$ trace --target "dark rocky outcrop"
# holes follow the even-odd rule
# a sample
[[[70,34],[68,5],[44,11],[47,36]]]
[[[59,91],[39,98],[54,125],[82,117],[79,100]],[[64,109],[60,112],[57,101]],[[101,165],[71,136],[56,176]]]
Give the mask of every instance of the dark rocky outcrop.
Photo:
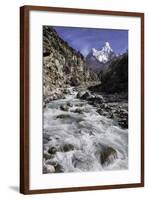
[[[64,111],[68,111],[69,109],[68,105],[66,103],[65,105],[61,105],[60,108],[60,109]]]
[[[88,88],[92,91],[99,92],[104,92],[109,94],[110,93],[122,93],[120,92],[128,93],[128,53],[126,53],[120,56],[116,59],[111,62],[109,66],[100,72],[99,76],[101,83],[102,84],[90,87]]]
[[[57,148],[55,147],[51,147],[48,149],[48,153],[51,154],[55,154],[57,152]]]
[[[46,172],[43,173],[59,173],[64,172],[64,170],[63,166],[56,161],[52,160],[47,160],[46,163],[46,167],[45,165],[46,169],[44,170],[44,168],[42,169]],[[47,169],[48,167],[48,171]]]
[[[61,114],[56,117],[58,120],[58,118],[61,119],[69,119],[70,117],[70,115],[68,114]]]
[[[103,91],[109,93],[115,93],[128,92],[128,55],[127,53],[121,56],[117,59],[111,63],[107,70],[103,71],[101,74],[101,91]]]
[[[65,153],[66,152],[74,150],[74,145],[72,144],[64,144],[62,149]]]
[[[106,147],[108,148],[104,148],[101,152],[100,157],[100,161],[102,165],[108,165],[114,162],[115,159],[117,159],[117,153],[115,149],[111,147]]]

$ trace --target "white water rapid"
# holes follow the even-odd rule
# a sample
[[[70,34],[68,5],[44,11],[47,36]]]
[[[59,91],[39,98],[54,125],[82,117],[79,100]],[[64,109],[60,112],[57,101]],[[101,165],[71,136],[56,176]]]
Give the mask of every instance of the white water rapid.
[[[113,119],[109,119],[98,114],[97,108],[93,106],[88,104],[87,101],[76,98],[76,93],[71,87],[71,94],[66,96],[66,98],[49,102],[44,110],[43,116],[44,140],[48,136],[49,140],[44,143],[44,153],[48,153],[49,148],[55,147],[56,151],[49,160],[44,160],[44,165],[54,162],[59,163],[63,170],[63,172],[82,172],[91,171],[112,170],[116,170],[127,169],[128,165],[128,129],[122,129],[114,123]],[[100,156],[103,149],[108,147],[114,149],[117,155],[118,156],[110,156],[106,159],[110,159],[111,162],[104,162],[104,164],[101,163]],[[65,105],[67,103],[71,105],[68,111],[64,111],[60,109],[61,105]],[[66,150],[62,150],[63,146],[68,144],[69,145]],[[77,109],[78,111],[80,108],[84,112],[73,112]]]

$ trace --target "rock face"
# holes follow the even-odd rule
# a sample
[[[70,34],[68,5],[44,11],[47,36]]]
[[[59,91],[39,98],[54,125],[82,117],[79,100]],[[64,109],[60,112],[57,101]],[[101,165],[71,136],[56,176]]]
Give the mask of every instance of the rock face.
[[[128,55],[126,52],[125,54],[121,56],[110,64],[108,68],[106,70],[102,71],[101,76],[100,74],[101,80],[101,88],[100,86],[101,91],[109,93],[115,93],[128,92]]]
[[[100,156],[100,160],[102,165],[109,165],[109,164],[114,162],[115,159],[117,159],[117,154],[116,150],[111,147],[106,147],[108,148],[103,149]]]
[[[92,78],[92,72],[89,71],[86,64],[82,54],[78,52],[68,45],[68,43],[63,40],[52,27],[47,26],[43,26],[43,82],[44,96],[46,97],[49,95],[51,95],[53,91],[59,93],[58,89],[56,88],[60,88],[62,87],[66,84],[74,86],[77,86],[82,83],[87,81],[87,82],[91,80]]]
[[[128,53],[125,53],[114,60],[103,70],[100,71],[99,76],[101,83],[101,84],[89,87],[89,91],[108,93],[106,94],[123,93],[127,94],[128,92]]]

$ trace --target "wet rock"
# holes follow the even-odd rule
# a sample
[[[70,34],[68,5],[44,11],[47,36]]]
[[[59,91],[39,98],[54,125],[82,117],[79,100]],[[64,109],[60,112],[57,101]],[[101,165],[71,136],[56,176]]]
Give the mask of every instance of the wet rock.
[[[89,133],[90,136],[95,136],[95,135],[91,130]]]
[[[64,152],[66,152],[74,150],[74,145],[70,144],[64,144],[63,148],[62,148]]]
[[[100,156],[100,161],[102,165],[108,165],[114,162],[115,159],[117,159],[117,154],[116,150],[111,147],[106,147],[108,148],[105,148],[101,151]]]
[[[51,147],[48,149],[48,153],[51,154],[55,154],[57,152],[57,148],[55,147]]]
[[[90,93],[90,91],[89,93],[88,91],[84,93],[81,97],[81,99],[88,99],[92,97]]]
[[[55,167],[55,173],[60,173],[64,172],[64,170],[63,166],[58,163],[57,163]]]
[[[115,116],[110,112],[106,112],[105,111],[104,116],[108,118],[113,118]]]
[[[50,159],[54,157],[50,154],[46,153],[44,153],[43,157],[45,160],[49,160]]]
[[[79,98],[81,98],[85,93],[85,91],[80,91],[78,92],[76,97]]]
[[[47,105],[44,101],[43,104],[43,109],[45,109]]]
[[[69,109],[67,105],[65,104],[66,105],[62,105],[61,104],[60,109],[64,111],[68,111]]]
[[[95,101],[98,103],[103,103],[104,101],[104,99],[102,95],[95,95]]]
[[[43,144],[47,144],[48,143],[48,139],[44,138],[43,139]]]
[[[107,110],[110,110],[110,108],[108,104],[106,103],[104,103],[100,105],[100,108]]]
[[[78,98],[86,100],[90,100],[95,99],[95,95],[93,95],[88,91],[80,91],[79,93],[78,91],[77,98]]]
[[[57,118],[62,119],[70,118],[70,115],[68,114],[62,114],[60,115],[59,115],[55,118],[59,119]]]
[[[46,174],[47,173],[47,169],[46,166],[43,166],[43,174]]]
[[[122,109],[121,108],[119,114],[120,118],[127,118],[128,116],[128,112],[126,110]]]
[[[50,135],[49,134],[45,132],[43,135],[43,138],[46,140],[51,141],[52,140]]]
[[[54,166],[52,165],[46,165],[47,174],[48,173],[54,173],[56,171]]]
[[[74,106],[73,105],[71,102],[67,102],[67,106],[70,107]]]
[[[97,108],[97,112],[101,115],[105,114],[104,113],[103,109],[99,108],[98,110]]]
[[[112,112],[111,111],[107,111],[101,108],[100,107],[97,111],[99,114],[108,118],[113,118],[114,117]]]
[[[63,166],[58,163],[57,161],[53,160],[48,160],[46,163],[46,165],[50,165],[54,166],[55,170],[55,173],[59,173],[64,172],[64,170]]]
[[[128,127],[128,119],[127,118],[123,118],[118,120],[118,124],[124,129],[127,129]]]
[[[123,101],[124,102],[119,101],[121,102],[116,102],[112,103],[114,102],[103,103],[99,105],[95,105],[98,109],[97,108],[97,112],[101,115],[114,120],[116,124],[118,124],[121,128],[126,129],[128,128],[128,106],[127,102]]]
[[[82,114],[84,110],[79,108],[76,109],[72,111],[76,113]]]
[[[54,100],[60,99],[64,99],[65,97],[63,92],[59,90],[60,91],[49,92],[51,93],[47,95],[49,96],[45,96],[47,97],[44,99],[44,109],[48,103]]]
[[[76,107],[82,107],[86,105],[87,104],[80,102],[82,103],[74,104]]]

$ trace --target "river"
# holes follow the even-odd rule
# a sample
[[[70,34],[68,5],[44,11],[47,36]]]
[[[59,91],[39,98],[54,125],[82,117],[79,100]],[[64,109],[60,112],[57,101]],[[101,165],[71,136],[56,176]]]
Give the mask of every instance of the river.
[[[122,170],[128,168],[128,129],[123,129],[118,126],[113,120],[105,117],[98,114],[96,106],[90,105],[86,100],[82,100],[75,97],[77,93],[74,88],[70,88],[71,93],[66,95],[64,99],[55,100],[48,103],[44,109],[43,116],[43,146],[44,156],[47,156],[43,163],[44,167],[48,167],[49,164],[51,170],[48,170],[48,172],[55,172],[55,166],[60,166],[60,168],[58,167],[56,172],[65,172],[82,172],[91,171],[114,170]],[[107,154],[108,156],[105,157],[105,162],[101,161],[101,156],[104,149],[108,149],[113,150],[111,155]],[[68,110],[63,110],[59,108],[65,105],[69,105]]]

